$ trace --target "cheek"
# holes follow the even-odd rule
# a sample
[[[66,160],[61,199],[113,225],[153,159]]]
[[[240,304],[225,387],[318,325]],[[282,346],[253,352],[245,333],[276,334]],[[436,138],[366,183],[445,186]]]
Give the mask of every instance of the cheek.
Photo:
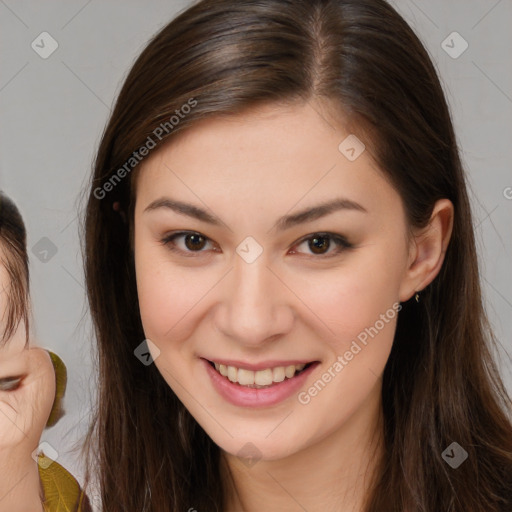
[[[30,351],[31,363],[32,367],[36,368],[36,377],[37,383],[34,387],[34,424],[33,431],[35,439],[39,439],[40,434],[45,427],[51,412],[56,396],[56,377],[54,368],[49,355],[45,350],[38,348],[32,348]]]
[[[368,342],[375,339],[379,341],[372,350],[374,356],[378,358],[387,358],[393,340],[397,311],[400,307],[398,301],[398,292],[403,269],[401,260],[390,261],[386,249],[375,246],[365,251],[356,252],[342,264],[338,268],[295,276],[296,292],[315,314],[311,319],[325,335],[330,347],[339,355],[350,349],[351,344],[356,339],[363,349]]]
[[[210,272],[198,268],[192,269],[178,268],[155,251],[140,251],[136,258],[136,276],[139,305],[142,323],[147,337],[155,341],[172,338],[183,339],[188,335],[186,331],[191,325],[190,319],[194,316],[194,308],[214,283]]]
[[[137,284],[140,313],[146,336],[150,339],[159,339],[175,324],[184,313],[184,299],[188,292],[187,288],[178,282],[157,266],[147,265],[144,263],[137,269]]]

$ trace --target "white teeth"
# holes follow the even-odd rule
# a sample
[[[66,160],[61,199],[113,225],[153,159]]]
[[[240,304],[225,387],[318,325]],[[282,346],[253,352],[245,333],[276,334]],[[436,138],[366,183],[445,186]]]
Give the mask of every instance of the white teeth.
[[[281,382],[285,380],[285,368],[283,367],[277,367],[273,369],[273,381],[276,382]]]
[[[222,375],[227,378],[232,382],[237,382],[241,385],[251,387],[266,387],[285,380],[285,378],[292,378],[296,372],[303,370],[306,364],[290,365],[285,367],[283,366],[255,371],[223,365],[224,364],[214,363],[216,370]]]
[[[238,369],[238,383],[242,385],[250,385],[254,384],[254,372],[249,370],[243,369]],[[227,367],[230,368],[232,367]]]
[[[230,366],[228,366],[228,379],[232,382],[237,382],[237,375],[238,371],[237,368]]]
[[[254,383],[258,385],[268,385],[272,384],[273,380],[273,370],[271,369],[265,369],[267,370],[263,370],[257,371],[255,372]]]
[[[294,365],[290,365],[285,368],[285,376],[288,378],[292,378],[295,373],[295,367]]]

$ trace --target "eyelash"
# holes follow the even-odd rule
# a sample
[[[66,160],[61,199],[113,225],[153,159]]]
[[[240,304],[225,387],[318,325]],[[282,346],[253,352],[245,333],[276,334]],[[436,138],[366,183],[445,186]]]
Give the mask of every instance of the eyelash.
[[[21,382],[24,378],[20,376],[21,377],[12,377],[0,378],[0,392],[5,391],[3,392],[8,392],[17,390],[20,386]]]
[[[317,237],[320,238],[326,238],[332,241],[337,245],[337,249],[331,253],[314,255],[316,254],[311,254],[307,256],[316,259],[324,259],[333,257],[338,255],[345,250],[355,247],[343,237],[334,233],[324,232],[315,232],[304,237],[294,244],[294,247]],[[202,250],[196,251],[186,251],[176,248],[175,239],[182,236],[191,235],[198,235],[204,238],[207,243],[212,241],[207,237],[198,232],[190,231],[182,231],[180,232],[172,233],[160,240],[161,244],[168,247],[171,252],[179,253],[187,257],[197,257],[202,253],[207,251]]]

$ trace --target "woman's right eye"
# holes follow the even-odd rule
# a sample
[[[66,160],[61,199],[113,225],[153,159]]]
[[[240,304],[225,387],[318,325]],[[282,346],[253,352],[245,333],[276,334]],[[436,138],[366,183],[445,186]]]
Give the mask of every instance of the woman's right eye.
[[[16,390],[19,386],[23,377],[19,376],[17,377],[10,377],[0,378],[0,391],[11,391]]]
[[[160,242],[170,250],[172,251],[188,257],[196,257],[207,251],[203,250],[209,243],[212,244],[212,242],[208,237],[197,232],[181,231],[183,232],[178,232],[172,233],[161,240]],[[179,247],[180,244],[175,241],[177,240],[181,240],[183,245]]]

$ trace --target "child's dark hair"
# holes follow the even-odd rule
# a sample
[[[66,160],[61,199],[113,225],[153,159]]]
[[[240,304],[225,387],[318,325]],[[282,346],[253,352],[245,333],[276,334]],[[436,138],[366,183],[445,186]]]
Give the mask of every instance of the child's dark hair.
[[[0,263],[6,270],[9,280],[7,287],[1,290],[2,302],[6,303],[5,311],[0,332],[0,345],[6,344],[22,321],[25,327],[27,342],[29,334],[29,271],[26,241],[26,231],[23,219],[16,205],[4,192],[0,191]]]

